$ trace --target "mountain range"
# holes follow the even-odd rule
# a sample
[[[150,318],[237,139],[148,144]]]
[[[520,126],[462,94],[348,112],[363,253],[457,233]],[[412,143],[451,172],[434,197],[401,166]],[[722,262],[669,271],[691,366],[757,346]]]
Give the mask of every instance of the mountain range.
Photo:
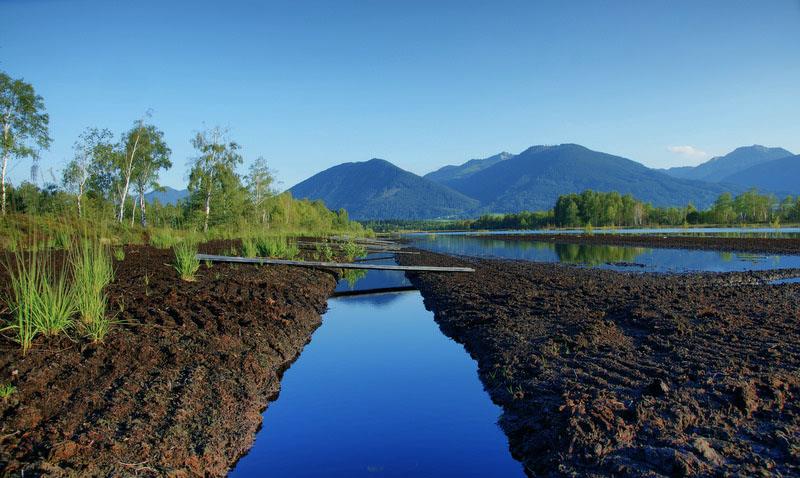
[[[673,167],[662,171],[674,177],[686,179],[693,179],[714,182],[729,182],[730,177],[751,167],[764,163],[791,156],[792,153],[782,148],[772,148],[759,145],[741,147],[723,156],[713,158],[697,166],[691,167]]]
[[[383,159],[346,163],[332,167],[305,180],[290,189],[294,197],[324,201],[330,209],[345,208],[353,219],[419,219],[473,217],[485,213],[550,209],[559,195],[589,189],[627,193],[658,206],[683,206],[690,202],[701,208],[707,207],[723,192],[739,193],[752,187],[782,196],[800,193],[800,157],[782,148],[770,148],[758,145],[742,147],[697,166],[655,170],[629,159],[592,150],[575,144],[533,146],[518,154],[504,152],[482,159],[472,159],[460,165],[448,165],[422,176],[404,170]],[[158,201],[163,204],[175,204],[188,196],[188,191],[166,188],[146,194],[148,202]]]
[[[295,197],[323,200],[332,209],[344,207],[353,219],[410,219],[467,217],[487,213],[550,209],[559,195],[588,189],[629,193],[656,206],[683,206],[689,203],[701,208],[707,207],[723,192],[739,193],[751,187],[767,192],[794,194],[800,192],[800,157],[782,148],[768,148],[756,145],[741,148],[695,167],[655,170],[629,159],[592,150],[576,144],[533,146],[518,154],[504,152],[482,159],[472,159],[460,165],[445,166],[422,177],[401,169],[384,160],[340,164],[311,177],[290,189]]]
[[[330,209],[345,208],[352,219],[391,218],[418,219],[455,216],[478,207],[479,202],[445,186],[402,169],[383,159],[372,159],[365,162],[354,162],[337,165],[319,173],[292,187],[290,191],[295,198],[322,199]]]
[[[148,203],[152,203],[156,201],[163,205],[174,205],[189,196],[188,190],[186,189],[178,190],[168,186],[166,186],[158,190],[149,192],[145,194],[145,199]]]

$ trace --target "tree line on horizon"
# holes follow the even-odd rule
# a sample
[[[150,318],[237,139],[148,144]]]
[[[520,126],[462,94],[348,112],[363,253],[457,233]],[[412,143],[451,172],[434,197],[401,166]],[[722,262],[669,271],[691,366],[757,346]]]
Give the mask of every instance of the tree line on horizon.
[[[618,227],[673,226],[708,224],[725,225],[748,224],[773,224],[800,222],[800,198],[789,196],[780,201],[773,194],[759,194],[757,190],[752,189],[736,196],[728,192],[721,194],[711,206],[704,210],[699,210],[690,204],[684,207],[656,207],[635,198],[629,194],[623,195],[617,192],[599,192],[590,190],[559,196],[552,210],[537,212],[523,212],[512,214],[484,215],[470,224],[471,228],[482,229],[545,227]]]
[[[240,145],[230,138],[227,130],[219,127],[206,128],[196,132],[190,141],[196,153],[188,163],[188,198],[176,204],[147,203],[147,192],[161,190],[159,174],[172,167],[172,152],[165,140],[163,131],[151,122],[151,114],[147,112],[117,137],[107,128],[87,127],[73,144],[73,157],[66,165],[61,176],[40,187],[32,181],[25,181],[15,187],[8,182],[7,171],[12,161],[32,160],[34,171],[41,151],[47,149],[52,141],[49,135],[49,117],[45,110],[44,101],[30,84],[0,72],[0,127],[2,131],[2,167],[0,209],[3,217],[10,213],[37,214],[45,213],[62,214],[71,212],[83,219],[113,220],[121,224],[149,226],[198,229],[206,232],[211,227],[238,224],[257,224],[267,228],[340,229],[353,227],[345,210],[331,211],[320,201],[295,200],[289,193],[279,194],[274,187],[274,173],[262,156],[254,160],[243,176],[236,169],[244,163]]]
[[[599,192],[591,190],[559,196],[553,208],[545,211],[526,211],[504,214],[486,214],[474,219],[450,220],[379,220],[363,221],[364,225],[377,232],[414,229],[421,230],[469,230],[520,229],[563,227],[629,227],[697,225],[702,224],[719,225],[766,224],[775,226],[784,223],[800,223],[800,197],[789,196],[779,201],[773,194],[760,194],[754,188],[736,196],[725,192],[706,210],[698,210],[691,204],[684,207],[655,207],[648,203],[636,199],[630,194],[623,195],[617,192]]]

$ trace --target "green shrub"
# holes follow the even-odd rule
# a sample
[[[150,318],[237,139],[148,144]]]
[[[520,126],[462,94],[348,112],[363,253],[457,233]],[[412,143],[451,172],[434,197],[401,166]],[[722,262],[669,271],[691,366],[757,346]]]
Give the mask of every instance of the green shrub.
[[[200,266],[200,262],[197,258],[197,248],[195,244],[187,241],[184,241],[174,246],[173,248],[175,256],[175,268],[182,280],[187,281],[195,281],[195,275]]]
[[[329,244],[327,243],[317,244],[315,247],[317,254],[318,259],[325,262],[329,262],[333,261],[334,255],[333,251]]]
[[[366,249],[364,246],[357,244],[352,240],[347,242],[342,245],[342,251],[347,260],[351,261],[357,257],[364,257],[367,253]]]

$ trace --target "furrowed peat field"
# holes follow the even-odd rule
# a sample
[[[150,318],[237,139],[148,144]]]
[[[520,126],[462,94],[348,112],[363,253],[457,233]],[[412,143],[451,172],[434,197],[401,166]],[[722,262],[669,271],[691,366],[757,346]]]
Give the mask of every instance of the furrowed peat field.
[[[458,257],[431,253],[402,256],[400,262],[475,267],[475,275],[411,274],[443,332],[463,345],[478,362],[481,379],[491,398],[504,409],[500,424],[508,437],[512,454],[531,476],[569,475],[592,476],[797,476],[800,472],[800,374],[800,292],[797,238],[705,239],[701,250],[686,250],[701,240],[647,236],[537,236],[412,236],[411,243],[419,247],[462,255]]]
[[[291,267],[222,264],[202,265],[195,282],[182,282],[171,267],[172,251],[128,245],[109,292],[117,323],[102,345],[67,339],[43,339],[24,356],[12,340],[1,339],[0,372],[17,390],[0,404],[0,467],[10,476],[140,476],[553,476],[798,475],[800,471],[800,375],[800,250],[794,237],[671,239],[637,236],[493,236],[405,235],[406,253],[370,255],[367,263],[473,267],[475,273],[406,273],[388,270],[340,275],[340,271]],[[223,242],[202,245],[199,252],[220,253],[231,245]]]

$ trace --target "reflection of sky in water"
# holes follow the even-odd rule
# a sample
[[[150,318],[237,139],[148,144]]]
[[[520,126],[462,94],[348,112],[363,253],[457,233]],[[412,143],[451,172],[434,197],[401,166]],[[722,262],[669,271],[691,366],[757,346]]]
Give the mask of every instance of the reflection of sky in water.
[[[478,378],[475,363],[460,345],[445,337],[425,308],[419,292],[331,299],[322,324],[295,364],[284,375],[280,397],[264,412],[264,423],[252,449],[237,465],[230,476],[329,477],[404,476],[523,477],[522,466],[511,458],[506,438],[496,424],[502,410],[489,399]]]
[[[570,244],[556,244],[548,242],[504,240],[500,234],[495,237],[478,237],[466,235],[427,235],[412,235],[413,246],[444,253],[472,256],[527,260],[542,262],[562,262],[618,270],[657,272],[705,271],[718,272],[788,268],[800,268],[800,256],[725,252],[681,249],[644,248],[640,247]]]

